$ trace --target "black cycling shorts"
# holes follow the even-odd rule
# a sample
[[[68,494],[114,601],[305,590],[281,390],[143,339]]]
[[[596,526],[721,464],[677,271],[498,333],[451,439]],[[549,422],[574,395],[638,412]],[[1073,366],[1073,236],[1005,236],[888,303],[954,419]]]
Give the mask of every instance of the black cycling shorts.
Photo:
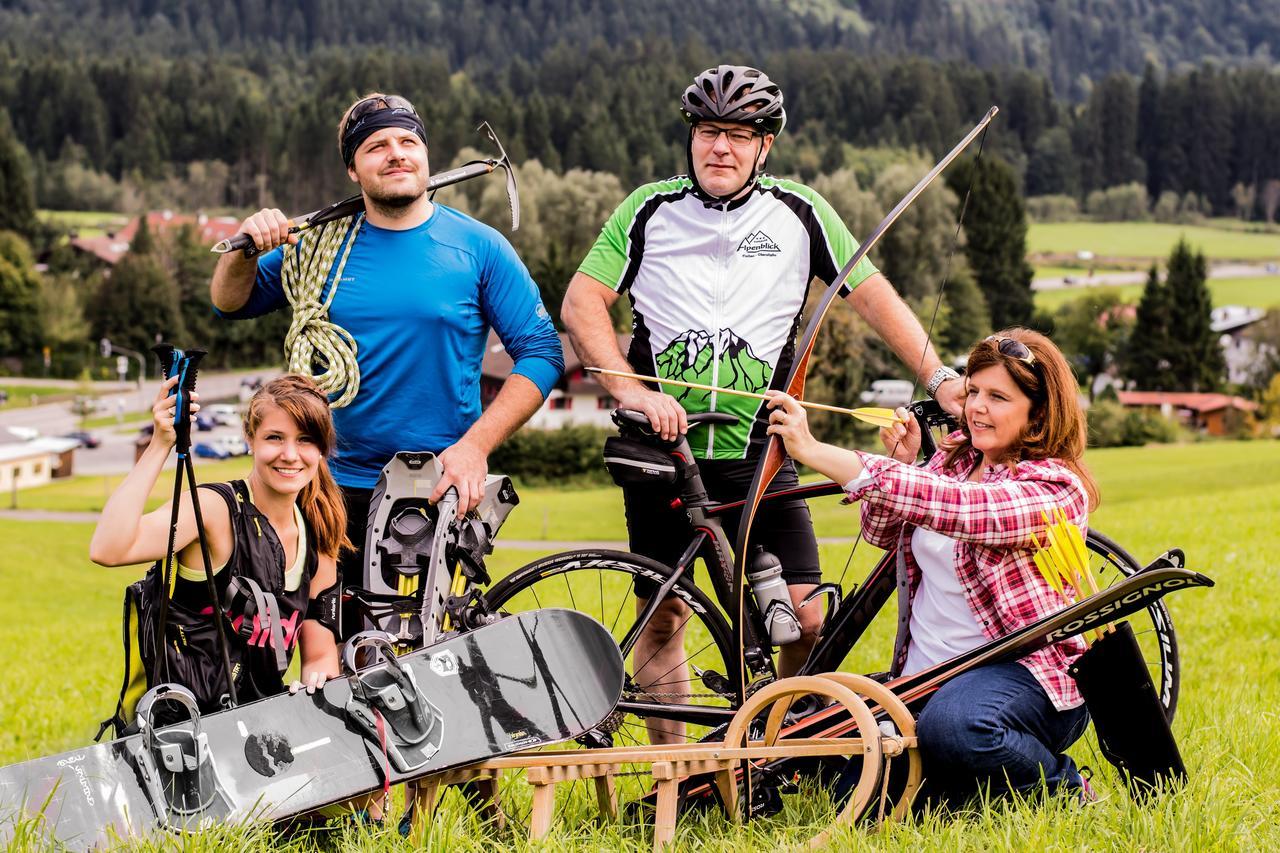
[[[671,507],[671,500],[678,495],[669,486],[630,486],[622,488],[631,551],[671,566],[675,565],[695,534],[684,509]],[[751,540],[776,556],[782,565],[784,581],[789,584],[817,584],[822,582],[817,543],[808,506],[803,499],[762,503],[752,526]],[[705,460],[698,465],[710,499],[718,503],[742,500],[750,487],[757,462],[748,460]],[[798,477],[792,461],[788,460],[772,481],[769,491],[798,485]],[[718,515],[731,545],[735,547],[741,512],[740,508]],[[648,598],[658,587],[650,581],[638,578],[635,585],[637,595]]]

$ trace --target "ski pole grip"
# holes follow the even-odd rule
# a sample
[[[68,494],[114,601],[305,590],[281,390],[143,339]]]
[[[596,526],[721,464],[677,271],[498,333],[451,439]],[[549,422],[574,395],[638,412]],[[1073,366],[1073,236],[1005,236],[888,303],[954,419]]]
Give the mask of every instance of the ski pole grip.
[[[163,342],[152,348],[160,360],[163,376],[167,380],[178,374],[182,378],[170,391],[168,396],[177,398],[175,407],[174,426],[177,437],[177,446],[179,453],[184,454],[190,450],[191,402],[191,393],[195,390],[199,362],[207,352],[198,349],[185,351]]]

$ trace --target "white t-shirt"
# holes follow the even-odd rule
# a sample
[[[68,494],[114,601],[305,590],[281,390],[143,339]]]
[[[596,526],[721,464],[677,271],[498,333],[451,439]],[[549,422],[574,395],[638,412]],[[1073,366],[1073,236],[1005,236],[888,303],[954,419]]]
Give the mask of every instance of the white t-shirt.
[[[921,579],[911,603],[910,636],[907,656],[902,675],[911,675],[984,644],[987,640],[965,598],[963,588],[956,573],[954,552],[957,540],[918,526],[913,533],[911,543],[912,553],[921,571]],[[873,477],[865,470],[845,485],[845,492],[853,491],[869,483]]]
[[[903,675],[913,674],[988,642],[965,598],[963,588],[955,570],[954,550],[957,540],[923,528],[916,528],[911,539],[912,553],[921,570],[921,579],[912,600],[909,630],[910,640]]]

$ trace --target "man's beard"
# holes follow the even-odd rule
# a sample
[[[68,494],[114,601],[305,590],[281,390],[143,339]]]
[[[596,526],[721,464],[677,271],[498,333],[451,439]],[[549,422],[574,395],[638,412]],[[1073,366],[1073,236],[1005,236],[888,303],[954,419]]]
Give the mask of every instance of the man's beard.
[[[417,188],[392,191],[384,191],[380,187],[362,188],[369,204],[376,208],[379,213],[394,218],[403,214],[427,192],[427,181],[422,181]]]

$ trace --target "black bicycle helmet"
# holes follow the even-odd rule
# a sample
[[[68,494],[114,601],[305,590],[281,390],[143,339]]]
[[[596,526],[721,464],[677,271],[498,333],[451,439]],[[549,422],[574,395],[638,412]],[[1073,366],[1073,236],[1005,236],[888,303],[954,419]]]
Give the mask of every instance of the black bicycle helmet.
[[[682,114],[690,125],[700,120],[714,120],[747,124],[774,135],[780,133],[785,125],[786,117],[781,90],[763,71],[747,66],[723,64],[700,73],[682,95]]]

